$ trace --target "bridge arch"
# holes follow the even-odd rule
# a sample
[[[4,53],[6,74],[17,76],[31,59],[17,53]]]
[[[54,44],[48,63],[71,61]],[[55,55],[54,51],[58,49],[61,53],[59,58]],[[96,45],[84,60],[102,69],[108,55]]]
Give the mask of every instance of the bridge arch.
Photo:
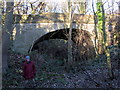
[[[79,53],[85,55],[89,56],[87,57],[92,57],[93,56],[94,58],[95,54],[95,51],[93,43],[91,39],[91,37],[90,32],[86,31],[87,30],[82,30],[73,28],[72,31],[72,40],[79,48],[80,46],[80,50]],[[34,44],[33,42],[32,44],[28,52],[28,53],[35,50],[39,50],[39,43],[45,40],[56,39],[63,39],[68,40],[68,38],[69,28],[65,28],[67,29],[62,29],[56,30],[52,32],[50,32],[42,36],[35,41],[34,40]]]

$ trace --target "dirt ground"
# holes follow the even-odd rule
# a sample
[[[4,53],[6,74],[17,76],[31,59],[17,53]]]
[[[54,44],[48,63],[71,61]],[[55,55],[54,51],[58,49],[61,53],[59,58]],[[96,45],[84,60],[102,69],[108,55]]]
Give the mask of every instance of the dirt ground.
[[[120,76],[119,78],[120,73],[118,70],[118,65],[119,57],[118,59],[119,54],[113,55],[112,60],[113,61],[112,64],[113,65],[112,68],[114,77],[111,79],[108,74],[107,64],[105,60],[105,56],[103,55],[98,57],[94,60],[88,61],[85,65],[79,64],[78,64],[72,68],[71,69],[69,72],[65,70],[64,64],[63,66],[62,63],[64,63],[60,60],[56,60],[56,59],[51,57],[44,54],[40,56],[43,58],[43,61],[38,60],[34,60],[36,63],[37,72],[36,74],[35,81],[34,85],[31,81],[26,85],[25,86],[25,81],[23,77],[22,76],[22,64],[25,58],[25,56],[20,54],[11,54],[10,57],[7,73],[4,75],[3,76],[3,81],[2,79],[3,84],[3,88],[42,88],[120,88],[119,84]]]

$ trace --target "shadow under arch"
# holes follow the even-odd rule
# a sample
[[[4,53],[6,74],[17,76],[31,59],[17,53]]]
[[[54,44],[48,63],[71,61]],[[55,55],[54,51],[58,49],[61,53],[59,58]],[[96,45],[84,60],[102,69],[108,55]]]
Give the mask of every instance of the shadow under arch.
[[[87,54],[87,57],[89,53],[90,54],[89,57],[92,57],[90,52],[92,52],[93,58],[95,55],[95,51],[93,43],[91,39],[91,37],[90,32],[86,31],[87,30],[82,30],[73,28],[72,31],[72,41],[78,46],[83,48],[80,48],[79,54],[80,53]],[[28,51],[29,54],[30,52],[35,50],[39,50],[39,43],[45,40],[56,39],[61,39],[68,40],[69,28],[64,28],[66,29],[61,29],[51,32],[48,33],[42,36],[35,41],[34,40],[34,44],[33,42],[29,50]]]

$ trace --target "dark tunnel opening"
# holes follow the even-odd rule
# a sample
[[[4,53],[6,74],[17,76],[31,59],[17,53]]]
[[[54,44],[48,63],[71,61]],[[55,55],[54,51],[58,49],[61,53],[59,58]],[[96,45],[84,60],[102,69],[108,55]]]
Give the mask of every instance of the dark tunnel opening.
[[[85,56],[88,58],[96,57],[94,56],[96,55],[93,43],[91,39],[90,33],[89,32],[85,30],[75,29],[73,27],[72,32],[72,40],[76,46],[77,46],[79,50],[76,50],[78,51],[74,53],[79,54],[80,58],[79,56],[79,59],[83,59],[81,58]],[[65,28],[67,29],[61,29],[51,32],[48,33],[44,35],[35,41],[30,48],[28,52],[29,53],[35,50],[37,50],[39,53],[40,44],[38,43],[40,43],[47,40],[61,39],[68,40],[68,38],[69,28]]]

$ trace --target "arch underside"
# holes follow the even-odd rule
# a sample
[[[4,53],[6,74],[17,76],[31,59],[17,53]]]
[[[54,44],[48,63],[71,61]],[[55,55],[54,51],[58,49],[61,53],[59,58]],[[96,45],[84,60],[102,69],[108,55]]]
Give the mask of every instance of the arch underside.
[[[72,40],[76,45],[80,47],[79,49],[80,49],[79,53],[84,54],[88,54],[86,55],[90,54],[91,50],[95,55],[95,51],[93,43],[91,39],[90,34],[89,32],[85,30],[75,29],[73,27],[72,32]],[[33,43],[31,48],[30,48],[28,52],[34,51],[35,50],[39,50],[39,43],[45,40],[56,39],[61,39],[68,40],[69,28],[65,28],[67,29],[61,29],[51,32],[48,33],[39,38]]]

